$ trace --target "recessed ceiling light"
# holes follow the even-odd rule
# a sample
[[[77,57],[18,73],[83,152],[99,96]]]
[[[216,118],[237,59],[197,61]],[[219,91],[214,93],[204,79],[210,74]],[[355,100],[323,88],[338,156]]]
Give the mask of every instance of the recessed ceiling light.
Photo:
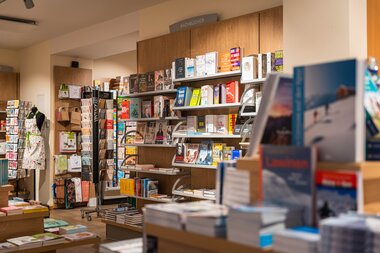
[[[28,9],[30,9],[34,7],[34,3],[33,0],[24,0],[25,7]]]

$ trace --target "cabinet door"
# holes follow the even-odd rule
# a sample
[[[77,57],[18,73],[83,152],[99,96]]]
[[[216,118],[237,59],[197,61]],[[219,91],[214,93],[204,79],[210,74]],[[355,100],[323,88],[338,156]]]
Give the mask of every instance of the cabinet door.
[[[265,10],[259,13],[260,17],[260,53],[272,52],[278,50],[283,50],[283,6],[272,8],[272,9]]]
[[[0,72],[0,90],[1,88],[0,96],[0,100],[9,100],[18,99],[19,97],[19,90],[18,75],[17,73],[5,72]]]

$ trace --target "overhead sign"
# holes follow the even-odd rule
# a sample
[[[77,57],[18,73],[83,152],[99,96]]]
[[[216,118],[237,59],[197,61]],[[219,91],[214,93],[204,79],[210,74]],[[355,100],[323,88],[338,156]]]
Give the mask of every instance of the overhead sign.
[[[218,16],[215,12],[214,14],[208,14],[195,17],[184,20],[181,21],[171,25],[169,27],[171,33],[189,29],[192,28],[208,24],[217,22],[218,20]]]

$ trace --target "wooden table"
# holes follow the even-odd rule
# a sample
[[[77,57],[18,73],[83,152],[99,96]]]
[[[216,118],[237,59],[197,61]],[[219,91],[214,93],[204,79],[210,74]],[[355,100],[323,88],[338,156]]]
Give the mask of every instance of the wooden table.
[[[263,249],[247,246],[229,241],[222,238],[211,237],[180,230],[159,226],[147,223],[144,224],[144,226],[146,235],[156,237],[158,240],[158,253],[179,253],[177,252],[186,253],[230,253],[234,252],[243,253],[273,253],[272,249]]]
[[[35,212],[37,213],[23,214],[19,215],[3,216],[0,217],[0,243],[4,242],[8,239],[23,236],[32,235],[44,232],[44,221],[43,221],[45,217],[49,217],[49,212]]]
[[[99,244],[101,240],[98,236],[97,238],[86,239],[78,241],[67,241],[63,243],[55,245],[45,246],[29,249],[21,249],[13,251],[11,252],[24,253],[32,253],[47,252],[52,253],[57,251],[55,250],[59,250],[74,247],[86,245],[95,244]]]
[[[107,220],[102,219],[102,223],[106,224],[106,233],[107,239],[118,240],[124,240],[138,238],[142,237],[143,228],[139,226],[137,226],[122,224]]]

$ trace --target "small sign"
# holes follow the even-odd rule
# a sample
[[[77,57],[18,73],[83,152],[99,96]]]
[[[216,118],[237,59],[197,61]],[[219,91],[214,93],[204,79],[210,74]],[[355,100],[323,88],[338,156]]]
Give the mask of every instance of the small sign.
[[[181,31],[200,26],[208,24],[217,22],[218,20],[218,16],[215,12],[214,14],[208,14],[195,17],[184,20],[181,21],[171,25],[169,27],[171,33]]]

